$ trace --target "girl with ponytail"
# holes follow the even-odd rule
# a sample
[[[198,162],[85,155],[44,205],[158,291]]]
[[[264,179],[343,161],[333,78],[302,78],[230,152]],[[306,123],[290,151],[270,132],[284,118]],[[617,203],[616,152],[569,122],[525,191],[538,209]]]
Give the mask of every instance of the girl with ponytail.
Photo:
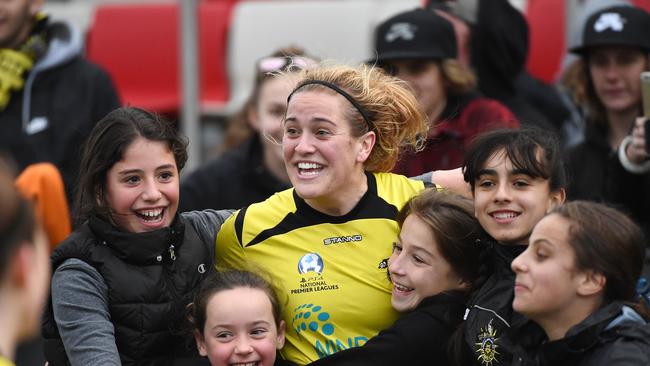
[[[650,365],[650,329],[647,325],[648,313],[645,300],[637,301],[635,286],[642,270],[645,251],[644,237],[639,226],[626,216],[614,209],[598,203],[575,201],[556,208],[535,226],[527,249],[513,261],[512,268],[516,275],[513,308],[538,324],[544,331],[547,338],[526,356],[516,357],[514,365],[534,364],[539,365]]]

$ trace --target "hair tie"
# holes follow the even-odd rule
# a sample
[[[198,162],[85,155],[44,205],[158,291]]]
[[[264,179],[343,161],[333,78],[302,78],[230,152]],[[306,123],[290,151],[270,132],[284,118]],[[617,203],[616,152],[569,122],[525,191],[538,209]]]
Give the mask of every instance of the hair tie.
[[[307,85],[316,84],[325,86],[341,95],[347,99],[358,111],[362,116],[368,127],[369,131],[374,130],[374,126],[370,115],[354,98],[342,89],[336,85],[325,81],[317,80],[308,80],[298,85],[290,94],[287,99],[287,105],[294,93],[303,87]]]

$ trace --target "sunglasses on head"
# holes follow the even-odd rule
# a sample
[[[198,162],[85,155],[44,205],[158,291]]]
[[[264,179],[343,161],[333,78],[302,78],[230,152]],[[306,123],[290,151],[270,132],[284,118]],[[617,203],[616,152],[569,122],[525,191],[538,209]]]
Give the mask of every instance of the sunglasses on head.
[[[293,68],[301,69],[305,69],[316,65],[315,61],[309,58],[300,56],[281,56],[279,57],[267,57],[262,59],[258,61],[257,67],[259,72],[263,73],[274,72],[285,70],[289,70]]]

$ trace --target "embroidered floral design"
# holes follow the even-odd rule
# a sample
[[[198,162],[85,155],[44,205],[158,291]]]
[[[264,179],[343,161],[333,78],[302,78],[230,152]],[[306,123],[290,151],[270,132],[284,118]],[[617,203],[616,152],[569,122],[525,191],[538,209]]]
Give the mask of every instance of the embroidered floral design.
[[[484,366],[492,366],[492,364],[498,362],[497,357],[499,356],[498,347],[498,339],[496,330],[492,326],[492,318],[485,328],[482,327],[478,335],[478,342],[475,343],[476,347],[476,353],[478,354],[477,361]]]

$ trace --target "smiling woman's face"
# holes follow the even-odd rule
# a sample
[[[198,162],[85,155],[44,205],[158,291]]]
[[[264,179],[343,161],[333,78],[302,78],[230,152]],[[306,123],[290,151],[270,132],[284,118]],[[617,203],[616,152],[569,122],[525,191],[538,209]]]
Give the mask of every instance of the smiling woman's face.
[[[344,118],[344,110],[352,106],[342,96],[320,91],[310,91],[295,92],[289,103],[284,124],[284,131],[282,143],[285,163],[290,180],[298,195],[314,208],[325,212],[332,207],[342,207],[358,200],[365,191],[365,182],[364,163],[371,152],[374,141],[374,134],[370,132],[360,137],[352,136],[349,122]]]

